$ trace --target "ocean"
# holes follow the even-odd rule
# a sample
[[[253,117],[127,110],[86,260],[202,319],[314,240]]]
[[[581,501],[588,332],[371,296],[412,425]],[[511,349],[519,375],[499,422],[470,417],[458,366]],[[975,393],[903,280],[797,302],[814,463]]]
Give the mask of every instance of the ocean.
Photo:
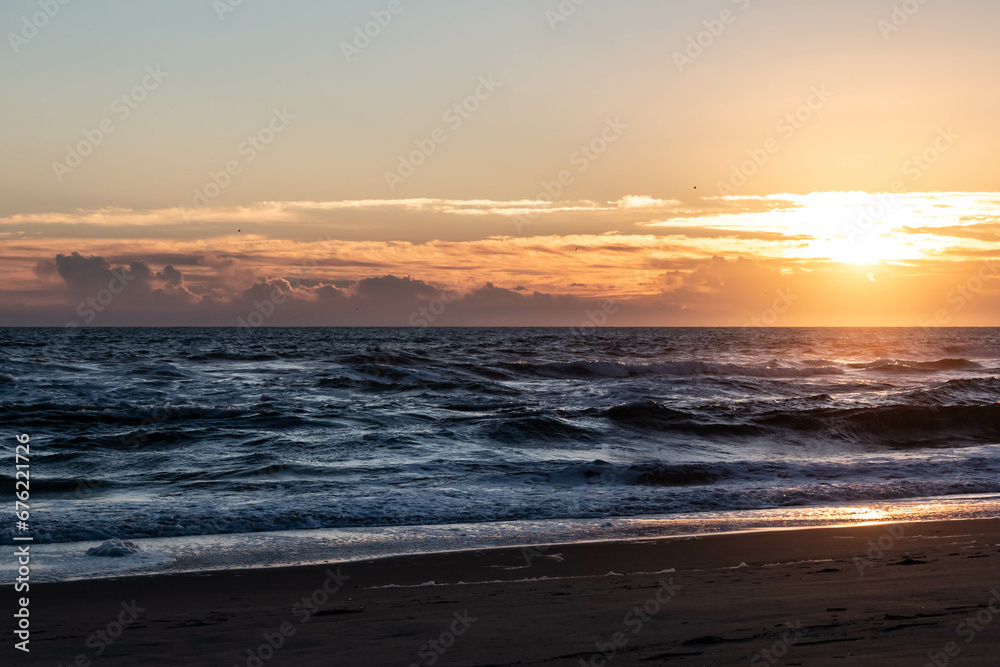
[[[300,563],[450,548],[587,539],[617,539],[765,527],[829,524],[905,517],[1000,516],[1000,329],[594,328],[579,329],[16,329],[0,329],[0,420],[11,463],[0,470],[4,488],[14,491],[14,435],[31,436],[31,528],[41,576],[54,579],[119,573]],[[0,541],[12,543],[13,521],[3,526]]]

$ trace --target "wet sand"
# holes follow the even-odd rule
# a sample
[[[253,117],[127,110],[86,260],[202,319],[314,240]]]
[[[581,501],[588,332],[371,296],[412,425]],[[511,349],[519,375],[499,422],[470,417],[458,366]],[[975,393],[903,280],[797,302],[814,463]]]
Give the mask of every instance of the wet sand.
[[[764,532],[622,542],[582,543],[527,549],[497,549],[411,556],[335,565],[155,576],[31,585],[31,657],[5,647],[15,660],[3,664],[90,665],[217,665],[221,666],[410,665],[804,665],[997,665],[1000,645],[1000,519]],[[5,611],[13,608],[15,592],[4,586]]]

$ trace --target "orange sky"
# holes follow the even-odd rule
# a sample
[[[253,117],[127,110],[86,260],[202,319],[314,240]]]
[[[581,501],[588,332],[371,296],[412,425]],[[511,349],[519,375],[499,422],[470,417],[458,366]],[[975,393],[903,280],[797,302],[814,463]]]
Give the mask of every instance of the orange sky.
[[[615,324],[740,325],[987,325],[994,323],[1000,294],[1000,234],[992,221],[1000,208],[1000,196],[988,193],[876,194],[835,192],[794,195],[710,197],[688,203],[633,195],[614,202],[591,202],[403,200],[275,203],[187,211],[190,234],[176,238],[177,210],[100,210],[62,215],[12,216],[0,221],[10,234],[0,268],[6,289],[4,307],[15,312],[81,320],[77,305],[105,287],[113,266],[141,261],[150,274],[128,285],[95,323],[183,321],[222,324],[234,313],[251,312],[262,281],[286,294],[292,307],[279,308],[269,323],[310,324],[407,324],[414,309],[448,291],[462,295],[435,324],[581,324],[595,305],[615,302]],[[412,277],[413,281],[391,281],[367,295],[357,281],[367,279],[371,288],[381,276]],[[385,239],[351,238],[351,230],[384,229]],[[76,268],[66,255],[52,256],[53,246],[81,254]],[[435,229],[454,229],[451,240],[436,238]],[[548,306],[539,305],[542,298],[557,300]],[[159,305],[150,312],[151,292]]]
[[[13,37],[0,76],[13,97],[0,128],[0,323],[21,325],[236,324],[251,315],[269,325],[578,325],[596,320],[612,325],[1000,325],[1000,183],[997,174],[1000,48],[994,36],[1000,5],[982,0],[916,4],[900,15],[894,2],[807,3],[789,0],[714,0],[708,3],[588,2],[564,17],[556,0],[408,5],[361,48],[353,42],[384,2],[249,5],[220,17],[196,0],[178,0],[123,14],[110,7],[67,6],[31,39]],[[19,8],[0,9],[0,25],[22,26]]]

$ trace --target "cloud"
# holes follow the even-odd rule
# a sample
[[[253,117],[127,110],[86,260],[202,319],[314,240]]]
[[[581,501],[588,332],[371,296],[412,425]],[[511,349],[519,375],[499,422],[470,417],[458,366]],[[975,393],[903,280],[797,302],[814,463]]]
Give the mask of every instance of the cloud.
[[[241,322],[279,326],[582,326],[592,314],[614,303],[611,326],[716,325],[744,325],[772,307],[779,295],[793,295],[793,307],[783,309],[779,325],[897,324],[915,325],[952,306],[955,290],[976,278],[975,296],[962,310],[948,311],[949,323],[986,324],[994,320],[1000,301],[1000,262],[980,261],[971,267],[951,261],[937,261],[935,271],[853,268],[830,263],[788,269],[775,262],[743,257],[680,258],[649,262],[634,282],[619,273],[616,284],[572,283],[581,294],[532,290],[517,282],[454,283],[387,274],[342,281],[304,280],[292,275],[262,275],[232,259],[206,256],[198,267],[214,273],[189,286],[186,276],[169,264],[159,269],[139,260],[117,265],[100,256],[71,252],[37,268],[40,276],[51,276],[53,269],[61,284],[44,283],[51,294],[62,293],[63,306],[0,301],[0,315],[12,325],[62,325],[68,322],[100,326],[234,326]]]
[[[401,278],[390,275],[378,277],[366,278],[357,282],[353,290],[355,296],[360,299],[380,302],[389,301],[430,299],[434,297],[437,291],[431,285],[409,277]]]
[[[645,196],[628,195],[619,200],[617,205],[621,208],[633,209],[638,208],[670,208],[682,205],[683,202],[676,200],[666,200]]]
[[[181,272],[177,270],[171,265],[167,265],[162,272],[156,274],[157,278],[165,282],[172,287],[179,287],[183,282],[183,277]]]
[[[949,291],[984,261],[1000,256],[1000,244],[991,215],[1000,209],[1000,195],[939,193],[902,195],[854,239],[846,232],[880,197],[862,192],[705,199],[694,206],[639,195],[608,202],[563,202],[418,199],[345,202],[267,202],[249,207],[199,210],[204,219],[179,225],[164,212],[136,212],[119,209],[52,215],[59,224],[34,234],[8,236],[0,262],[0,317],[17,314],[25,324],[72,319],[80,303],[114,293],[114,303],[101,308],[96,323],[231,324],[276,295],[283,301],[268,324],[409,324],[411,315],[441,299],[442,293],[458,292],[435,324],[573,324],[589,307],[609,300],[622,305],[616,322],[652,324],[741,324],[765,307],[777,289],[793,289],[806,296],[784,322],[801,324],[914,323],[947,298]],[[996,294],[997,281],[990,275],[976,303],[955,315],[955,322],[994,323],[984,308]],[[347,238],[355,231],[341,216],[372,216],[366,238]],[[517,234],[509,213],[527,210],[539,213],[524,234]],[[45,238],[46,234],[71,228],[77,236]],[[24,223],[9,217],[0,221],[0,230]],[[394,235],[402,228],[417,230],[409,240]],[[462,230],[446,238],[432,235],[441,230]],[[842,321],[829,320],[823,309],[835,311]]]
[[[149,268],[144,262],[138,261],[133,262],[127,267],[122,266],[114,267],[103,257],[92,256],[85,257],[76,252],[69,255],[57,255],[55,259],[56,270],[67,286],[71,299],[80,299],[105,291],[124,294],[128,291],[128,299],[137,291],[144,293],[149,292],[151,272]],[[126,290],[127,285],[133,289]]]
[[[56,261],[49,259],[44,259],[37,262],[34,268],[34,272],[37,277],[43,280],[48,280],[58,276],[58,269]]]
[[[424,242],[439,239],[465,240],[499,233],[522,236],[515,224],[518,219],[532,225],[532,233],[547,233],[550,227],[572,221],[579,231],[600,227],[606,232],[608,222],[628,226],[654,216],[660,218],[679,214],[680,201],[630,195],[613,202],[522,200],[457,200],[432,198],[317,202],[303,201],[266,201],[244,206],[210,206],[194,209],[180,207],[146,210],[111,208],[62,212],[19,214],[0,217],[0,232],[24,239],[49,239],[92,238],[201,240],[224,239],[238,235],[245,239],[255,237],[301,241],[332,240],[371,240]]]

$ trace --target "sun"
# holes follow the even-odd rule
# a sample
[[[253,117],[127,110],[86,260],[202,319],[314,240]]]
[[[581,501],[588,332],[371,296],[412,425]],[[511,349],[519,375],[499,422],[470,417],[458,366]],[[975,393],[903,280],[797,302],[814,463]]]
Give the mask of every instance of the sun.
[[[921,258],[924,254],[904,239],[893,238],[897,235],[883,235],[870,238],[856,239],[852,240],[848,238],[830,239],[828,243],[830,259],[839,263],[866,266],[872,266],[885,262],[913,260]]]
[[[930,226],[928,212],[907,203],[907,199],[889,194],[857,192],[831,192],[808,195],[799,199],[800,207],[784,223],[794,223],[794,228],[811,237],[789,252],[789,256],[806,259],[823,259],[847,265],[872,266],[887,262],[903,262],[921,259],[944,245],[942,239],[931,234],[910,231]]]
[[[847,265],[862,266],[874,266],[887,262],[903,262],[921,259],[936,245],[935,240],[906,234],[891,233],[862,238],[851,238],[845,235],[841,235],[823,238],[815,238],[806,242],[789,255],[797,258],[825,260]]]

